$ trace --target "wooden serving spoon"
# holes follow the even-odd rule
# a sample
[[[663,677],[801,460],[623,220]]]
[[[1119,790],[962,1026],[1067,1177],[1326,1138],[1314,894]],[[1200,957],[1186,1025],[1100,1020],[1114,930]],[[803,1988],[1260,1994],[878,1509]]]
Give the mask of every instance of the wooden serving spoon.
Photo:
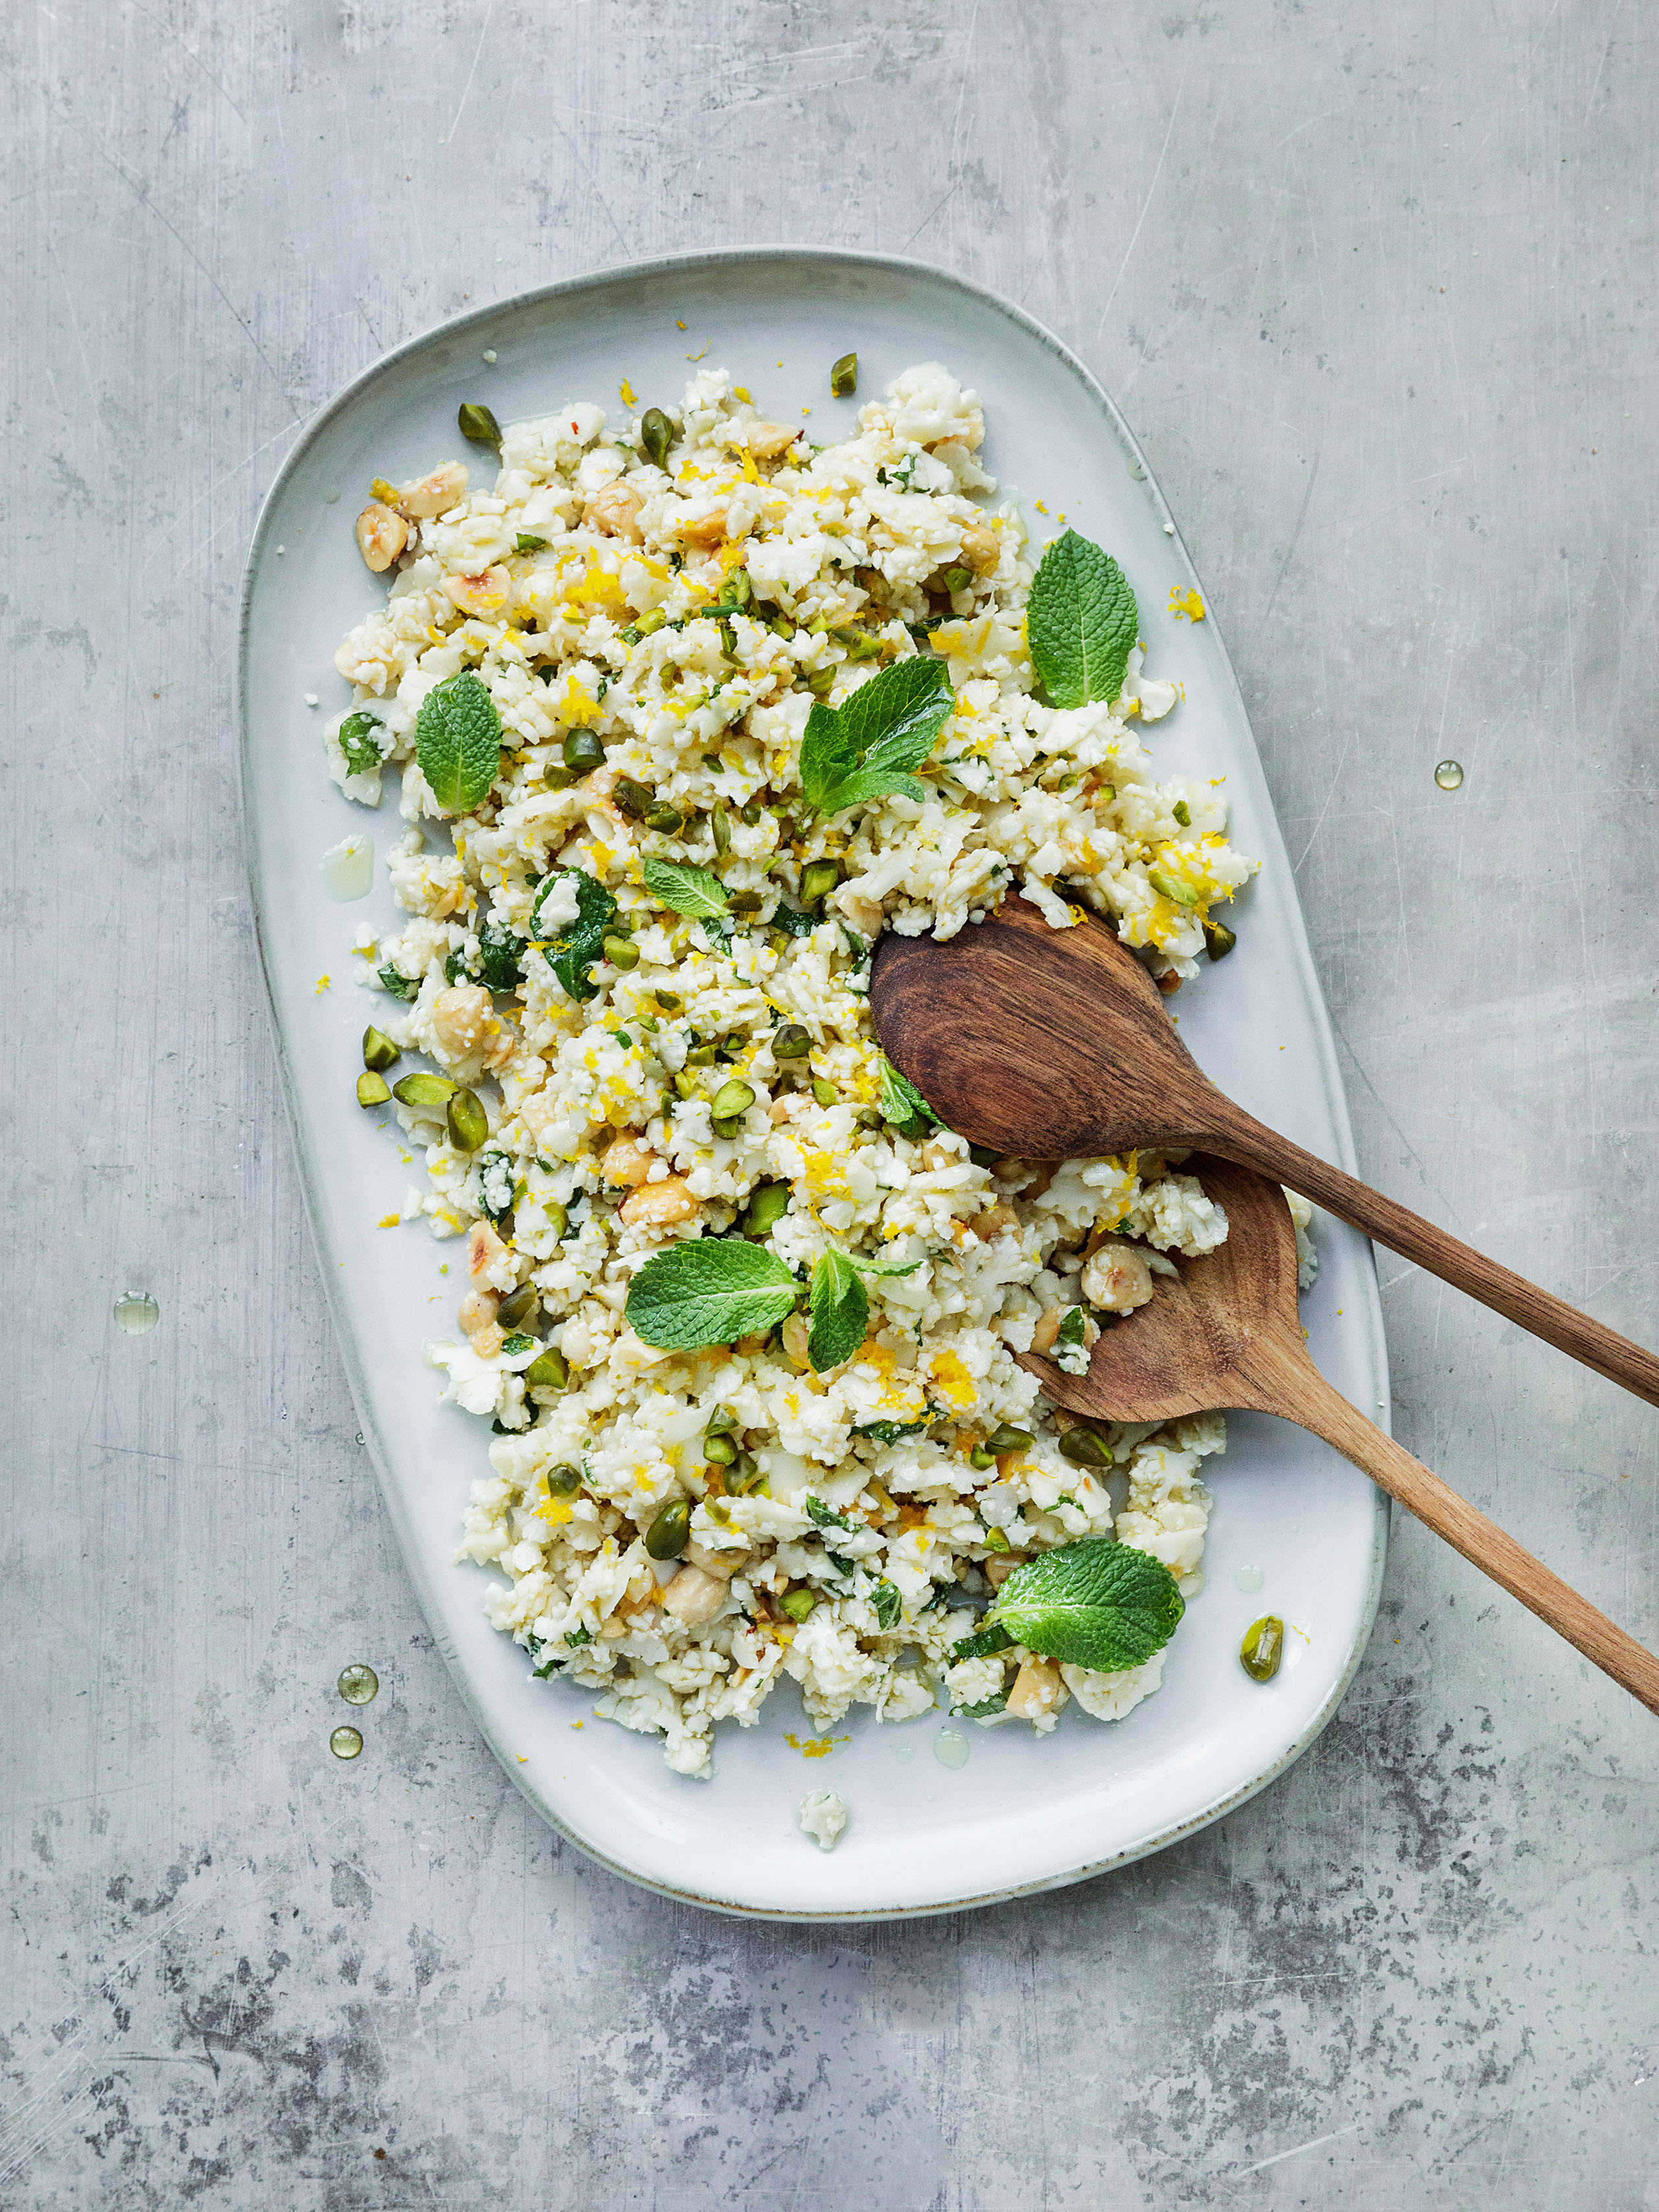
[[[1070,930],[1054,931],[1028,901],[1010,896],[999,914],[946,942],[884,932],[876,953],[870,994],[878,1034],[885,1054],[952,1127],[976,1143],[1028,1159],[1050,1161],[1162,1146],[1204,1148],[1286,1184],[1381,1243],[1651,1403],[1659,1405],[1659,1358],[1481,1255],[1253,1119],[1206,1079],[1180,1040],[1152,977],[1111,929],[1093,918]]]
[[[1158,1421],[1211,1408],[1241,1407],[1282,1416],[1322,1437],[1646,1705],[1659,1713],[1659,1661],[1358,1412],[1319,1373],[1308,1352],[1298,1319],[1295,1234],[1281,1188],[1229,1161],[1200,1156],[1186,1164],[1228,1213],[1226,1241],[1209,1255],[1181,1261],[1178,1278],[1156,1277],[1152,1301],[1103,1331],[1085,1375],[1071,1376],[1040,1353],[1019,1356],[1053,1403],[1082,1416],[1115,1421]]]

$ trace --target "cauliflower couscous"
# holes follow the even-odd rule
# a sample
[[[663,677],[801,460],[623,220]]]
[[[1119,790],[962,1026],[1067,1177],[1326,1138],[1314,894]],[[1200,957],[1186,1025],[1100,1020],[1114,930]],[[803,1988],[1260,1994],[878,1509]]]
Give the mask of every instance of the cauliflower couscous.
[[[496,1571],[486,1608],[538,1674],[597,1694],[599,1715],[663,1737],[672,1769],[707,1778],[715,1723],[749,1724],[786,1676],[820,1726],[860,1703],[894,1722],[936,1708],[1049,1731],[1067,1700],[1112,1721],[1158,1688],[1180,1599],[1197,1594],[1209,1504],[1200,1463],[1225,1447],[1221,1416],[1095,1430],[1046,1405],[1015,1355],[1036,1346],[1081,1366],[1100,1323],[1149,1297],[1154,1273],[1223,1240],[1226,1218],[1175,1159],[1148,1154],[1042,1164],[983,1155],[944,1126],[879,1054],[867,1002],[872,951],[883,928],[949,937],[1018,896],[1059,929],[1099,912],[1170,988],[1233,940],[1213,915],[1255,865],[1231,849],[1217,782],[1156,776],[1141,729],[1176,706],[1178,687],[1146,673],[1127,584],[1102,552],[1070,535],[1060,545],[1112,617],[1108,687],[1063,705],[1027,630],[1036,567],[1020,514],[981,466],[982,409],[944,366],[928,362],[901,374],[829,446],[763,414],[723,370],[698,373],[678,409],[608,416],[587,401],[501,430],[482,406],[460,410],[476,454],[400,486],[377,480],[356,538],[391,593],[349,632],[336,658],[354,698],[325,733],[335,781],[368,805],[396,767],[407,827],[389,861],[404,927],[360,949],[360,979],[379,994],[358,1097],[393,1108],[426,1169],[402,1209],[465,1250],[457,1330],[426,1348],[448,1398],[494,1429],[458,1556]],[[1096,1559],[1112,1537],[1170,1593],[1159,1634],[1088,1667],[984,1622],[1022,1567],[1067,1547]]]

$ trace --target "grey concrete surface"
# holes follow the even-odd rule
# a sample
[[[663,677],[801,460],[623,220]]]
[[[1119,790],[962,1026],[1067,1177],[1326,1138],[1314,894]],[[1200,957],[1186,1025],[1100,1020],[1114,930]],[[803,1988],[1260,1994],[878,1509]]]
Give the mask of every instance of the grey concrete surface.
[[[9,1155],[1,2203],[9,2208],[817,2208],[1287,2207],[1623,2212],[1659,2206],[1659,2024],[1655,2016],[1655,1723],[1425,1534],[1400,1528],[1374,1647],[1338,1721],[1288,1779],[1187,1846],[1086,1887],[978,1917],[858,1931],[747,1927],[676,1909],[599,1874],[539,1827],[475,1741],[393,1554],[330,1338],[279,1104],[240,873],[229,738],[235,590],[257,501],[307,414],[385,347],[492,293],[666,249],[778,238],[910,252],[1000,287],[1054,326],[1103,376],[1151,453],[1236,658],[1288,836],[1372,1179],[1624,1330],[1654,1342],[1659,517],[1655,382],[1659,31],[1636,0],[14,0],[0,21],[6,223],[3,634]],[[1657,1415],[1395,1262],[1382,1267],[1403,1440],[1652,1643]],[[356,1767],[329,1757],[337,1668],[365,1657],[384,1681]],[[130,1284],[161,1301],[152,1335],[117,1334],[110,1304]],[[1452,797],[1431,775],[1446,754],[1468,769]]]

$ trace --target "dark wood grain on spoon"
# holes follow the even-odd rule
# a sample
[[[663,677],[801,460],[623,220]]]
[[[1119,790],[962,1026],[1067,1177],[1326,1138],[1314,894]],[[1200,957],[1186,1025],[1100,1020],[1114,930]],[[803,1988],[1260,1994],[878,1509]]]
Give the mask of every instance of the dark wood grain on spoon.
[[[1318,1435],[1651,1710],[1659,1712],[1659,1661],[1352,1407],[1319,1372],[1309,1354],[1298,1316],[1294,1229],[1279,1186],[1231,1163],[1197,1154],[1186,1165],[1228,1212],[1227,1240],[1211,1255],[1181,1262],[1178,1278],[1155,1277],[1152,1302],[1104,1329],[1084,1376],[1067,1375],[1046,1356],[1028,1353],[1020,1359],[1057,1406],[1093,1419],[1142,1423],[1213,1408],[1242,1407],[1279,1415]]]
[[[884,933],[876,951],[871,999],[882,1048],[951,1126],[976,1143],[1036,1161],[1096,1156],[1154,1145],[1202,1147],[1285,1183],[1383,1244],[1650,1402],[1659,1405],[1659,1358],[1255,1121],[1210,1082],[1188,1053],[1147,971],[1109,927],[1092,919],[1071,930],[1054,931],[1029,902],[1010,896],[1000,914],[945,942]]]

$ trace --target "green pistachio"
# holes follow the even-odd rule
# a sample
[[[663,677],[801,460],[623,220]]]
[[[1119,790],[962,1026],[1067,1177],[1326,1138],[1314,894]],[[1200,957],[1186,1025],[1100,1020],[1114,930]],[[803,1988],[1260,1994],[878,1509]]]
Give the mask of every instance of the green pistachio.
[[[743,1218],[744,1235],[750,1240],[757,1241],[768,1235],[789,1208],[792,1195],[791,1186],[786,1182],[773,1182],[759,1185],[751,1194]]]
[[[986,1448],[995,1455],[1030,1450],[1035,1443],[1034,1433],[1005,1424],[999,1424],[985,1440]]]
[[[732,1079],[725,1083],[711,1102],[711,1116],[716,1124],[723,1121],[734,1122],[739,1120],[755,1103],[756,1094],[751,1085],[740,1079]]]
[[[659,469],[666,469],[667,458],[673,439],[673,428],[668,417],[660,409],[653,407],[647,410],[641,421],[640,431],[641,443],[648,459]]]
[[[1073,1463],[1089,1468],[1109,1468],[1113,1462],[1110,1450],[1095,1432],[1081,1425],[1072,1427],[1060,1440],[1060,1449],[1062,1455]]]
[[[392,1095],[402,1103],[411,1107],[441,1107],[455,1096],[462,1086],[449,1079],[427,1071],[417,1071],[404,1078],[392,1089]]]
[[[809,908],[819,904],[836,886],[842,878],[842,864],[838,860],[826,858],[808,861],[802,870],[800,896],[803,905]]]
[[[533,1284],[526,1283],[501,1300],[495,1316],[498,1325],[507,1331],[516,1331],[525,1327],[533,1319],[539,1307],[539,1296]]]
[[[458,424],[464,436],[471,441],[491,447],[500,459],[503,435],[495,417],[489,407],[475,403],[463,403],[458,410]]]
[[[470,1089],[458,1089],[447,1103],[446,1118],[450,1141],[458,1150],[469,1153],[478,1151],[489,1134],[487,1114],[482,1101]]]
[[[670,1501],[659,1510],[647,1528],[644,1541],[649,1557],[663,1562],[681,1556],[690,1537],[691,1500],[683,1497]]]
[[[762,1486],[765,1479],[754,1455],[746,1451],[739,1451],[735,1461],[725,1470],[722,1480],[725,1489],[731,1495],[746,1495]]]

